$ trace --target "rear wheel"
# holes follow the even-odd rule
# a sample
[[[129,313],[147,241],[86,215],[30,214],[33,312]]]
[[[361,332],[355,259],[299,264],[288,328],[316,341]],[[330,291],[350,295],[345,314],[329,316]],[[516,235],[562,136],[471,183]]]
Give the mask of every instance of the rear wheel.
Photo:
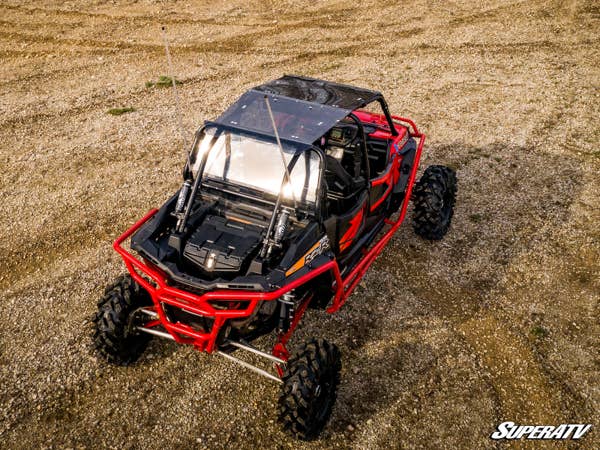
[[[317,437],[329,419],[336,398],[337,388],[340,378],[341,362],[340,353],[337,347],[323,339],[312,339],[295,350],[288,360],[283,377],[282,391],[279,400],[279,420],[285,429],[295,437],[302,440],[311,440]]]
[[[151,337],[136,330],[136,322],[137,318],[135,313],[140,307],[152,305],[151,297],[144,289],[127,274],[119,277],[105,289],[105,294],[98,303],[98,310],[93,319],[95,330],[93,338],[95,347],[109,362],[119,365],[127,365],[136,361],[144,351]]]
[[[427,168],[413,190],[414,211],[413,228],[417,235],[430,240],[441,240],[448,230],[453,216],[457,187],[456,172],[445,166],[435,165]]]

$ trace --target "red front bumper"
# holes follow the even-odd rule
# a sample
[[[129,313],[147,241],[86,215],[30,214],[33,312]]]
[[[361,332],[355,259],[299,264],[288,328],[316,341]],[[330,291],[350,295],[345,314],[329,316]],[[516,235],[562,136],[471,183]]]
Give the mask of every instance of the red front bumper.
[[[200,350],[211,352],[215,349],[215,345],[220,329],[227,320],[245,318],[251,316],[261,301],[271,301],[276,300],[286,293],[304,284],[311,279],[327,271],[332,271],[340,286],[341,282],[339,270],[335,260],[329,262],[276,290],[265,292],[234,290],[219,290],[197,295],[169,286],[166,274],[156,267],[148,262],[142,262],[122,247],[122,243],[134,233],[158,211],[154,208],[114,242],[113,247],[122,257],[131,275],[150,295],[154,304],[154,309],[160,319],[145,324],[147,328],[161,326],[172,335],[177,342],[192,344]],[[202,331],[197,330],[185,324],[170,321],[165,312],[164,305],[170,305],[201,316],[215,319],[210,330]],[[228,309],[225,305],[233,301],[243,302],[243,309]],[[223,308],[212,306],[223,301]]]

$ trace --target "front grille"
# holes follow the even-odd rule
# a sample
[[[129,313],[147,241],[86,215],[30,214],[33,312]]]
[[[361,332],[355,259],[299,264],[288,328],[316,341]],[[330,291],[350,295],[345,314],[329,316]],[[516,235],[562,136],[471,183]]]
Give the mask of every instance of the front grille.
[[[208,302],[213,308],[223,310],[244,310],[248,308],[250,301],[232,300],[212,300]]]
[[[197,287],[193,287],[176,281],[174,281],[168,284],[173,287],[189,293],[200,296],[206,293],[208,291],[205,289]]]
[[[170,322],[175,323],[179,323],[190,326],[192,328],[196,331],[206,333],[210,333],[215,319],[211,317],[202,316],[189,312],[181,308],[166,304],[163,304],[163,308]]]

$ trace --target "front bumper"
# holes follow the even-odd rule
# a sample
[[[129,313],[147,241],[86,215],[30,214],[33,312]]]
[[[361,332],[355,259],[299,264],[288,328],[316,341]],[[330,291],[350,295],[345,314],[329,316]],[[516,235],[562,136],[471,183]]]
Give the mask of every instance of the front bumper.
[[[228,320],[246,318],[252,315],[262,301],[274,301],[286,293],[327,271],[333,271],[336,279],[341,282],[338,266],[335,260],[324,264],[297,279],[274,291],[217,290],[198,295],[170,286],[167,275],[149,262],[140,260],[123,248],[122,243],[133,234],[159,210],[153,209],[129,229],[114,242],[113,247],[121,256],[130,274],[151,296],[158,319],[145,323],[144,328],[163,327],[178,343],[192,344],[201,351],[214,352],[220,331]],[[180,322],[170,320],[165,309],[165,305],[182,309],[186,312],[212,319],[210,329],[199,330]],[[238,304],[234,310],[227,307],[233,302]]]

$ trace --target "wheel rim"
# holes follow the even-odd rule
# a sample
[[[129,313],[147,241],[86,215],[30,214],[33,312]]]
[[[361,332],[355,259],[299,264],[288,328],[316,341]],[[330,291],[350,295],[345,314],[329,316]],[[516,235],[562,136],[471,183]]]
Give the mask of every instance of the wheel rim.
[[[319,422],[323,421],[326,417],[329,411],[332,401],[332,392],[331,371],[327,371],[319,381],[319,383],[315,389],[314,395],[315,401],[315,408],[318,421]]]
[[[442,198],[442,206],[441,210],[442,216],[442,221],[445,225],[450,219],[450,217],[452,210],[452,197],[450,193],[447,190]]]
[[[138,330],[137,331],[137,327],[142,326],[149,321],[141,312],[139,308],[131,312],[127,320],[126,333],[125,337],[129,339],[135,337],[143,335],[143,333]]]

